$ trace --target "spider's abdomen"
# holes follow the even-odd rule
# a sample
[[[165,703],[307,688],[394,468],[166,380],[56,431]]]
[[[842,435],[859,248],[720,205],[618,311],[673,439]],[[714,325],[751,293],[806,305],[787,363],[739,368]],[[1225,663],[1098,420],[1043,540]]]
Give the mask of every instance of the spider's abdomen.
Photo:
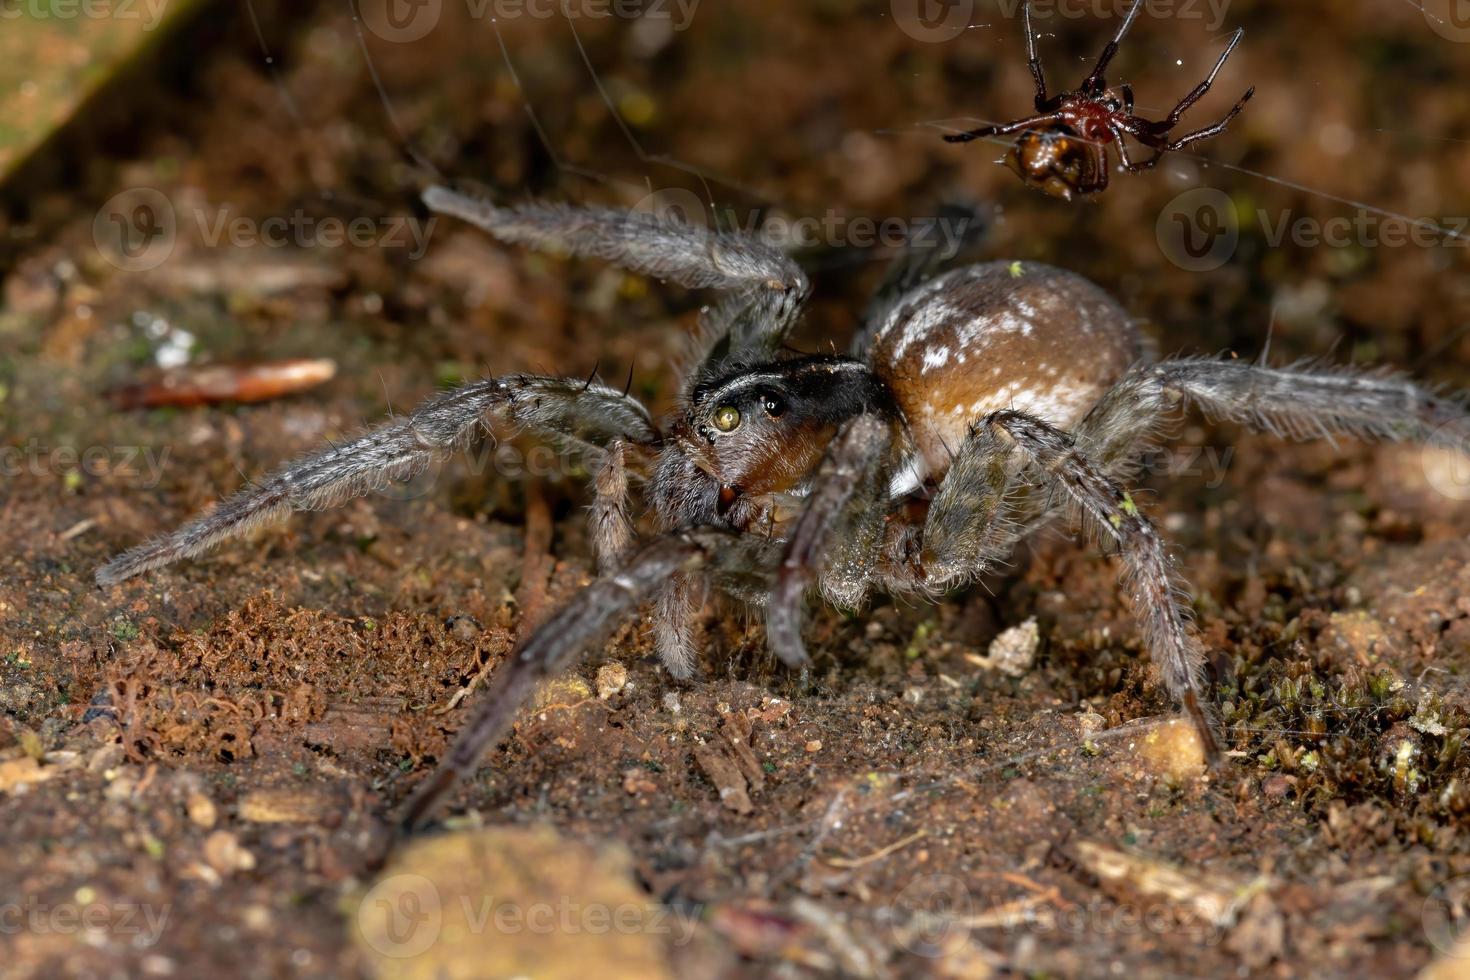
[[[1072,428],[1144,353],[1141,338],[1126,311],[1094,283],[1072,273],[1039,263],[997,262],[964,267],[934,279],[901,300],[875,337],[870,355],[873,372],[890,387],[921,453],[922,475],[938,479],[947,469],[951,453],[963,442],[969,427],[990,412],[1009,408],[1029,413],[1066,430]]]

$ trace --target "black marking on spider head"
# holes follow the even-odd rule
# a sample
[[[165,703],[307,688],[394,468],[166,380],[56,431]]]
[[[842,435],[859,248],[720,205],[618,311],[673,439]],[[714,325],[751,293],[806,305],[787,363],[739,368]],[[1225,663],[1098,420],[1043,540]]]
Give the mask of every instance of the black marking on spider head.
[[[687,408],[673,424],[655,482],[655,495],[669,527],[695,523],[743,524],[750,515],[739,504],[750,497],[801,492],[842,422],[873,409],[896,419],[897,411],[890,391],[862,362],[838,356],[810,356],[727,371],[697,385],[689,394]]]

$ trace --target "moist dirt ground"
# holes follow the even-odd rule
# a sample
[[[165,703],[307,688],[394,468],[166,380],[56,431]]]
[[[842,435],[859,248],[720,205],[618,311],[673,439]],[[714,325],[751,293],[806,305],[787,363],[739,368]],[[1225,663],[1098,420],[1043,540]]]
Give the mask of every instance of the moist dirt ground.
[[[1457,975],[1469,869],[1470,482],[1458,455],[1410,446],[1286,442],[1189,417],[1140,479],[1139,502],[1171,539],[1209,654],[1229,752],[1207,775],[1141,649],[1113,559],[1060,527],[1026,544],[1009,569],[934,606],[879,600],[855,615],[815,609],[807,630],[815,665],[805,682],[771,660],[757,616],[712,608],[699,681],[677,685],[657,665],[643,618],[542,693],[424,837],[377,868],[393,811],[428,772],[476,702],[475,686],[534,624],[590,580],[584,472],[517,440],[485,445],[409,483],[258,531],[203,558],[99,590],[94,568],[288,460],[467,377],[528,369],[617,379],[665,410],[703,297],[587,262],[523,253],[423,211],[405,141],[441,171],[510,201],[531,195],[613,204],[715,200],[722,223],[818,216],[827,225],[800,257],[818,286],[797,347],[841,350],[890,250],[863,247],[861,220],[918,219],[965,199],[990,222],[972,257],[1052,262],[1092,277],[1136,315],[1161,352],[1396,365],[1428,384],[1470,389],[1470,288],[1464,244],[1349,201],[1447,224],[1470,211],[1470,48],[1395,0],[1228,4],[1222,23],[1181,13],[1142,17],[1116,66],[1155,116],[1208,70],[1231,28],[1248,31],[1215,91],[1191,115],[1203,125],[1253,83],[1258,96],[1228,134],[1079,204],[1025,191],[986,144],[946,146],[931,122],[1020,116],[1032,102],[1018,18],[979,2],[969,30],[943,44],[917,40],[899,2],[708,0],[687,23],[581,18],[585,63],[565,19],[500,16],[499,27],[454,3],[427,37],[409,43],[357,32],[344,4],[259,13],[263,50],[248,17],[229,13],[158,83],[108,95],[131,135],[72,147],[10,191],[0,357],[0,971],[4,976],[940,976]],[[199,364],[332,357],[338,374],[315,390],[260,404],[123,409],[107,396],[175,357]],[[108,260],[110,198],[143,187],[166,197],[176,217],[165,261],[134,272]],[[1200,271],[1176,234],[1204,205],[1177,195],[1200,186],[1222,190],[1239,219],[1226,264]],[[1072,86],[1117,20],[1037,16],[1050,78]],[[365,218],[369,243],[330,245],[321,229]],[[282,248],[255,235],[269,218],[295,220]]]

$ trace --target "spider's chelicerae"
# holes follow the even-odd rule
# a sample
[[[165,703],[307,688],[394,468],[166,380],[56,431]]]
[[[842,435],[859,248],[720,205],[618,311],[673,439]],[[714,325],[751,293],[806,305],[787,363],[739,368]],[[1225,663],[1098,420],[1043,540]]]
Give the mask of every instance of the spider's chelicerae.
[[[1136,173],[1153,168],[1165,154],[1223,133],[1255,93],[1252,86],[1222,119],[1210,126],[1173,140],[1169,137],[1184,113],[1205,95],[1244,34],[1238,29],[1209,75],[1188,93],[1163,120],[1153,121],[1134,115],[1134,96],[1130,85],[1124,84],[1115,92],[1109,89],[1105,74],[1121,43],[1147,0],[1136,0],[1090,74],[1076,90],[1049,97],[1032,25],[1030,3],[1023,4],[1023,24],[1027,40],[1028,65],[1035,83],[1035,115],[1000,125],[990,125],[944,137],[946,141],[961,143],[983,138],[1021,134],[1003,162],[1029,186],[1066,200],[1103,191],[1109,183],[1108,146],[1115,143],[1123,169]],[[1125,137],[1131,137],[1154,152],[1151,158],[1139,161],[1131,159]]]
[[[566,668],[648,600],[655,601],[656,644],[663,663],[676,679],[693,675],[695,620],[710,590],[765,609],[769,645],[786,665],[807,663],[801,632],[802,602],[813,590],[839,607],[859,607],[873,590],[934,597],[1002,564],[1021,539],[1069,507],[1120,560],[1142,637],[1168,691],[1182,703],[1211,756],[1218,753],[1203,676],[1204,654],[1167,547],[1125,483],[1141,454],[1186,402],[1213,416],[1294,437],[1338,435],[1450,442],[1445,425],[1468,418],[1461,405],[1394,375],[1309,367],[1278,369],[1232,360],[1186,359],[1150,363],[1129,315],[1097,286],[1067,271],[1034,263],[982,263],[938,274],[933,255],[911,252],[898,263],[864,317],[851,356],[793,354],[784,345],[808,294],[808,279],[787,256],[754,239],[636,213],[538,204],[500,207],[435,187],[424,196],[431,209],[472,222],[504,242],[600,258],[650,276],[729,293],[711,312],[677,409],[660,423],[628,393],[584,379],[521,375],[485,378],[450,390],[354,439],[288,465],[174,532],[117,557],[96,574],[104,587],[183,558],[290,511],[322,508],[412,474],[461,446],[483,426],[519,428],[584,448],[599,458],[590,521],[600,576],[534,633],[499,667],[446,759],[408,805],[406,824],[416,824],[505,731],[537,681]],[[636,477],[659,534],[639,543],[630,487]]]

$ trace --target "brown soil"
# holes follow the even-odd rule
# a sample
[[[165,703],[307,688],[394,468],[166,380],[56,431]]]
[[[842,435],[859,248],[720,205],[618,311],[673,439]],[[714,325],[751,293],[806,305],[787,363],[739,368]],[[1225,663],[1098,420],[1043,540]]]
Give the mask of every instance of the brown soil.
[[[244,216],[424,217],[342,4],[298,19],[269,72],[245,42],[210,49],[187,90],[141,125],[137,156],[109,155],[16,208],[9,227],[43,229],[8,272],[0,328],[0,444],[11,452],[0,501],[0,975],[412,975],[365,936],[362,906],[388,819],[466,717],[463,690],[501,659],[527,624],[589,581],[583,475],[504,480],[464,462],[327,513],[303,515],[197,560],[105,591],[91,585],[96,565],[290,457],[480,370],[633,371],[635,388],[664,407],[699,298],[593,264],[520,254],[442,221],[421,261],[407,248],[211,248],[190,209]],[[542,698],[454,801],[441,838],[470,850],[404,856],[394,868],[440,881],[487,853],[547,846],[473,830],[548,824],[570,856],[503,886],[591,902],[631,893],[692,918],[693,934],[658,933],[655,957],[677,975],[942,975],[1414,974],[1449,947],[1470,867],[1466,668],[1470,668],[1470,508],[1441,492],[1457,464],[1414,448],[1282,443],[1193,420],[1144,503],[1172,537],[1211,651],[1231,754],[1203,779],[1136,639],[1112,561],[1056,532],[1017,554],[1015,573],[930,607],[881,602],[859,615],[813,614],[810,686],[774,665],[747,616],[713,616],[702,681],[680,688],[655,665],[645,628],[632,625]],[[1071,207],[1022,190],[989,146],[945,147],[920,121],[1019,114],[1031,101],[1016,23],[982,3],[965,38],[942,46],[912,41],[880,2],[745,0],[699,6],[689,30],[661,38],[618,21],[580,24],[592,64],[644,147],[709,172],[708,193],[740,214],[921,216],[960,194],[998,206],[983,255],[1053,262],[1089,275],[1144,320],[1163,351],[1260,353],[1270,331],[1273,362],[1313,355],[1398,364],[1430,382],[1470,389],[1466,250],[1455,246],[1272,247],[1259,218],[1354,216],[1346,205],[1214,165],[1205,156],[1416,216],[1470,214],[1470,49],[1433,33],[1411,3],[1234,3],[1219,31],[1196,19],[1144,18],[1118,65],[1152,111],[1207,69],[1228,26],[1248,33],[1201,120],[1253,81],[1260,94],[1229,136]],[[511,81],[489,23],[446,3],[444,22],[422,43],[369,42],[398,123],[439,166],[502,192],[630,204],[654,188],[708,192],[697,177],[637,154],[610,115],[563,21],[502,23],[526,96]],[[103,392],[135,379],[184,328],[199,362],[333,356],[340,372],[315,391],[258,405],[117,411]],[[1210,273],[1183,272],[1160,252],[1157,216],[1196,177],[1229,193],[1246,219],[1233,263]],[[92,244],[96,209],[121,188],[164,191],[182,215],[174,254],[152,272],[120,273]],[[882,266],[874,252],[828,247],[802,255],[820,286],[800,344],[841,344]],[[1090,16],[1043,27],[1051,77],[1070,84],[1109,27]],[[1034,665],[1017,677],[980,662],[996,635],[1035,616],[1041,643]],[[648,973],[648,949],[588,943],[586,955],[606,974]],[[557,944],[558,936],[509,930],[497,942]],[[101,919],[91,932],[66,917],[90,909]],[[463,968],[448,931],[436,951]],[[557,158],[535,136],[527,99]]]

